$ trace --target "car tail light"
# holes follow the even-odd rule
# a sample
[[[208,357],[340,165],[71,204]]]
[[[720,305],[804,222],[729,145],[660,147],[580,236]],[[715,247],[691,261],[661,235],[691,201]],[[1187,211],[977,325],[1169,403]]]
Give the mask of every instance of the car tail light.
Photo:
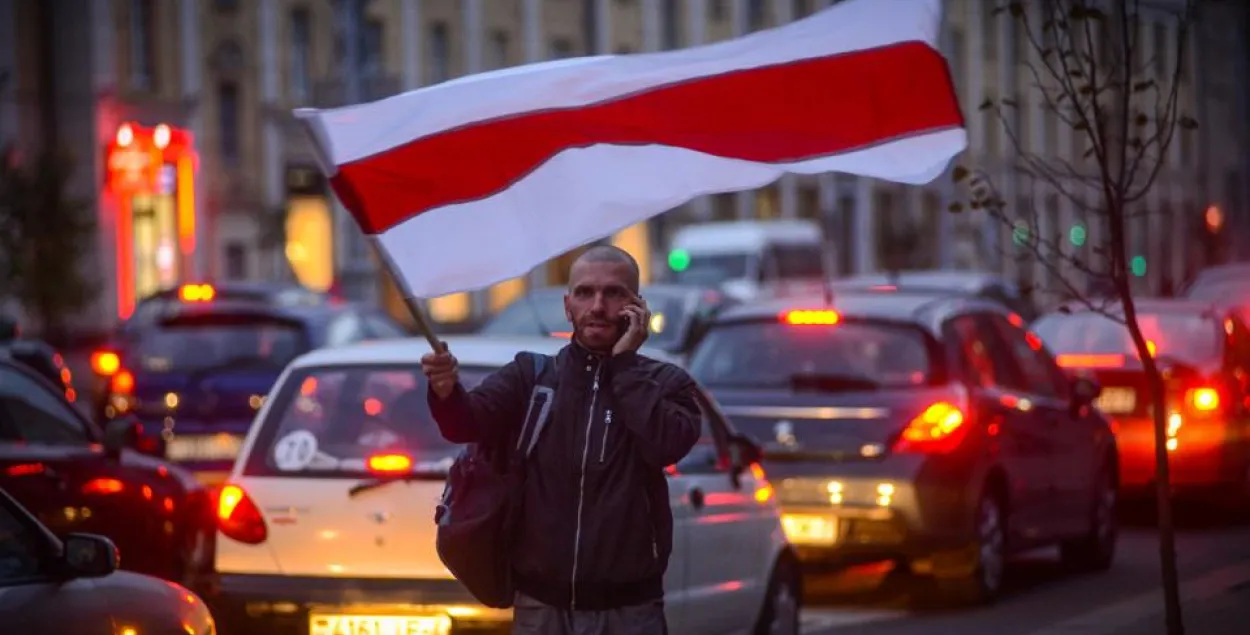
[[[117,479],[109,478],[96,478],[85,483],[82,488],[83,494],[92,494],[103,495],[119,493],[125,489],[123,482]]]
[[[112,377],[120,368],[120,358],[116,352],[105,350],[99,350],[91,354],[90,362],[92,370],[98,375],[105,377]]]
[[[379,475],[387,475],[402,474],[410,472],[412,468],[412,459],[408,455],[395,453],[385,453],[383,454],[376,454],[369,457],[367,463],[370,472]]]
[[[241,487],[228,483],[221,489],[218,500],[217,521],[219,530],[228,537],[247,544],[260,544],[267,539],[267,526],[258,508],[253,501]]]
[[[835,325],[839,323],[841,319],[839,314],[836,311],[828,309],[813,309],[811,310],[794,310],[783,312],[780,316],[780,320],[785,323],[791,325]]]
[[[134,396],[135,380],[133,375],[129,370],[121,368],[109,379],[108,404],[106,408],[106,413],[109,417],[126,413],[134,407]]]
[[[1126,360],[1125,355],[1115,354],[1061,354],[1056,357],[1056,364],[1063,368],[1088,368],[1092,369],[1103,368],[1120,368],[1125,366]]]
[[[895,446],[895,450],[899,452],[930,453],[946,453],[957,447],[966,431],[966,418],[962,410],[948,402],[938,402],[928,407],[904,428]]]
[[[129,371],[124,369],[120,369],[113,376],[110,385],[110,389],[114,394],[125,395],[133,394],[135,381],[133,374]]]
[[[1221,397],[1219,392],[1216,388],[1207,386],[1188,389],[1185,395],[1185,403],[1188,409],[1197,414],[1210,414],[1219,410],[1221,403]]]

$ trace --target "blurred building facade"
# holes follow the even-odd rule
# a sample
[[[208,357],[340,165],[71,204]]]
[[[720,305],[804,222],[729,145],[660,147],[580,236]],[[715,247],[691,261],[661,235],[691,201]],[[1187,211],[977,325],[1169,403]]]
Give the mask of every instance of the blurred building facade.
[[[480,71],[561,57],[665,50],[721,40],[798,19],[833,3],[827,0],[103,0],[0,0],[0,98],[0,143],[46,144],[47,128],[85,160],[78,190],[96,200],[99,215],[98,269],[108,283],[94,321],[125,316],[137,297],[173,279],[288,279],[403,311],[395,288],[384,280],[369,246],[330,193],[291,110],[372,100]],[[661,274],[668,235],[682,224],[714,219],[809,218],[824,226],[840,273],[897,268],[990,268],[1046,286],[1054,271],[1013,258],[1013,232],[978,215],[945,211],[958,194],[945,177],[921,189],[838,175],[789,177],[758,191],[705,197],[610,239],[639,256],[650,274]],[[1224,232],[1250,236],[1247,184],[1249,103],[1245,95],[1247,2],[1212,0],[1185,54],[1181,102],[1202,125],[1175,142],[1132,247],[1149,263],[1142,283],[1153,290],[1167,278],[1178,282],[1202,255],[1185,236],[1199,229],[1208,207],[1218,207]],[[971,142],[965,161],[992,172],[1009,201],[1020,202],[1027,190],[1034,208],[1043,210],[1040,231],[1061,237],[1081,222],[1066,196],[1024,187],[1010,168],[1015,148],[998,117],[977,108],[986,96],[1018,95],[1022,106],[1011,125],[1029,153],[1078,159],[1084,150],[1042,102],[1019,62],[1034,54],[1011,19],[992,19],[983,0],[946,0],[942,42],[966,113]],[[490,290],[431,300],[430,312],[443,325],[468,323],[487,315],[533,285],[563,283],[568,257]],[[1148,54],[1175,55],[1179,34],[1166,2],[1155,2],[1155,18],[1142,21],[1140,37]],[[1097,227],[1083,232],[1096,244]],[[50,116],[58,126],[40,126]]]

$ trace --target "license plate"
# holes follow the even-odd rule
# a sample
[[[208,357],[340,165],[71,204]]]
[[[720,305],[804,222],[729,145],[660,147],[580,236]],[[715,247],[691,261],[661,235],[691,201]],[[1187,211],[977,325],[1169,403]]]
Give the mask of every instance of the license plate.
[[[794,544],[819,545],[831,545],[836,542],[838,531],[838,519],[833,515],[810,514],[783,514],[782,519],[783,528],[789,541]]]
[[[1111,387],[1104,389],[1095,402],[1095,406],[1101,411],[1108,414],[1121,414],[1133,412],[1136,408],[1136,391],[1130,388]]]
[[[177,461],[195,461],[232,460],[236,458],[240,450],[243,439],[240,435],[220,434],[198,436],[194,435],[176,436],[167,444],[167,455],[170,460]]]
[[[449,635],[451,626],[450,618],[446,616],[389,616],[367,615],[314,615],[310,616],[310,635]]]

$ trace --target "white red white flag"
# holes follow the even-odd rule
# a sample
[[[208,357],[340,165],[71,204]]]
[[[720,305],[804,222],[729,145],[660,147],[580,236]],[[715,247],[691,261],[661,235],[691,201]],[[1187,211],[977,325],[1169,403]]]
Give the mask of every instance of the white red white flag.
[[[522,274],[556,255],[611,234],[704,194],[760,188],[787,173],[841,172],[919,185],[935,179],[967,144],[963,118],[945,60],[937,48],[942,0],[849,0],[800,21],[715,44],[669,52],[560,60],[469,76],[369,103],[329,110],[302,109],[295,112],[310,130],[335,193],[367,234],[375,235],[411,293],[422,298],[481,288]]]

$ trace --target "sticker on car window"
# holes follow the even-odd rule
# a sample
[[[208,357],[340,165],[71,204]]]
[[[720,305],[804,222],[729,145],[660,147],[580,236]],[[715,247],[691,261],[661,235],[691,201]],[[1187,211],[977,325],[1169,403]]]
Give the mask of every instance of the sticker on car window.
[[[276,442],[274,449],[274,461],[277,468],[284,471],[296,471],[301,470],[308,466],[317,454],[317,439],[312,433],[306,430],[297,430],[286,435]]]

